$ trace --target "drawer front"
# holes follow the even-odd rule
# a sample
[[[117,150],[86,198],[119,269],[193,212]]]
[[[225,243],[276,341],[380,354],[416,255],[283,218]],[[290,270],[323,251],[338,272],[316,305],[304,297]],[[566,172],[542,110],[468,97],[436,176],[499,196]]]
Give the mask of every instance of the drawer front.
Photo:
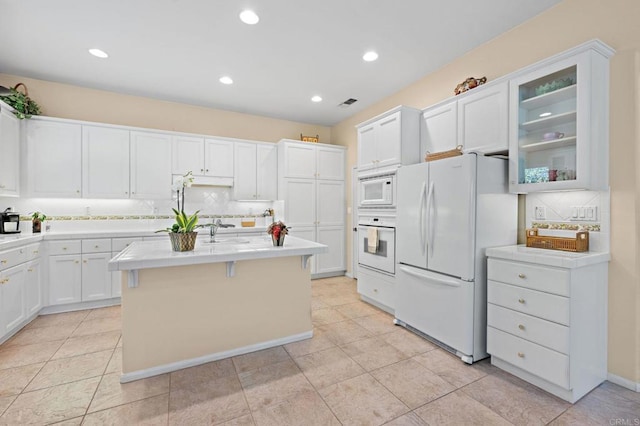
[[[81,254],[81,240],[62,240],[60,241],[49,241],[49,254],[52,255]]]
[[[569,299],[564,297],[511,285],[496,282],[490,280],[488,283],[488,302],[497,305],[568,326],[570,319],[570,306]]]
[[[131,243],[139,241],[143,241],[142,237],[131,237],[129,238],[113,238],[112,241],[112,251],[117,253],[114,254],[114,255],[123,250],[131,244]]]
[[[569,328],[565,326],[524,314],[489,303],[488,305],[487,320],[488,325],[495,328],[513,335],[568,355],[569,353]]]
[[[0,270],[4,270],[10,268],[26,261],[27,259],[27,251],[26,247],[21,247],[10,250],[0,252]]]
[[[570,296],[569,271],[565,269],[546,267],[524,263],[493,259],[488,259],[488,279],[514,285],[565,296]]]
[[[36,244],[32,244],[25,247],[25,252],[27,259],[27,261],[34,260],[41,257],[41,248],[42,244],[40,243],[34,243]]]
[[[94,253],[98,253],[111,252],[111,239],[107,238],[101,239],[90,239],[82,240],[82,254]]]
[[[358,293],[386,306],[392,309],[395,309],[395,285],[391,282],[385,280],[374,274],[362,273],[363,268],[360,268],[358,272],[357,289]]]
[[[487,351],[493,356],[501,359],[530,373],[540,377],[565,389],[570,389],[569,384],[569,357],[563,354],[559,353],[523,339],[516,337],[491,327],[487,328]]]

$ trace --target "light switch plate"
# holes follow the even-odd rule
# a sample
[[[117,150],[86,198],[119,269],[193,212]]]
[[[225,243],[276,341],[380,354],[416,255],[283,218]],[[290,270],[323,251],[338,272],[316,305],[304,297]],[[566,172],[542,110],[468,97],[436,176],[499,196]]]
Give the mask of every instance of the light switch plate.
[[[536,220],[545,220],[546,218],[546,208],[543,206],[535,206],[534,209],[534,216]]]

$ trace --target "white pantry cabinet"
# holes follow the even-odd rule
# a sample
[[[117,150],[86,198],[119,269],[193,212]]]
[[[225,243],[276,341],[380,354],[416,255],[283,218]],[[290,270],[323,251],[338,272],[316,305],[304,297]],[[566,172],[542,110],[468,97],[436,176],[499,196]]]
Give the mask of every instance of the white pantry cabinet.
[[[237,200],[273,200],[277,199],[277,174],[278,170],[277,165],[278,161],[277,150],[277,146],[274,144],[247,143],[240,142],[235,143],[234,162],[234,198]]]
[[[346,207],[344,177],[344,148],[330,145],[305,143],[288,140],[283,140],[278,143],[279,157],[278,165],[279,169],[278,196],[285,201],[284,219],[286,224],[292,228],[291,235],[326,244],[330,252],[314,256],[311,265],[311,274],[318,276],[340,275],[346,270],[345,247],[345,221]]]
[[[19,167],[20,163],[19,158],[20,134],[21,124],[19,119],[12,113],[10,108],[0,101],[0,196],[19,196]]]
[[[570,190],[582,189],[591,190],[607,190],[609,170],[609,94],[609,58],[615,53],[610,47],[598,41],[591,41],[522,70],[510,80],[509,186],[511,192],[523,193],[539,191]]]
[[[130,131],[116,128],[82,125],[82,197],[87,198],[129,198],[129,170],[130,162],[129,143]]]
[[[392,166],[417,163],[420,159],[419,121],[420,111],[415,109],[403,106],[399,106],[356,126],[358,134],[358,171],[377,169],[382,169]]]
[[[202,176],[223,177],[232,178],[234,171],[234,143],[230,141],[217,139],[183,135],[172,136],[172,173],[175,174],[183,175],[190,171],[196,176]]]
[[[130,131],[130,198],[141,199],[171,199],[172,195],[171,188],[172,147],[171,138],[168,134],[146,132]]]
[[[477,87],[454,98],[424,109],[422,114],[423,122],[421,141],[421,150],[422,154],[446,151],[462,146],[465,151],[487,153],[506,152],[508,148],[508,122],[509,118],[508,101],[509,84],[507,80],[501,80]]]
[[[26,155],[26,190],[28,196],[33,197],[81,198],[82,192],[82,132],[81,125],[77,124],[37,117],[33,117],[26,122],[27,132]]]

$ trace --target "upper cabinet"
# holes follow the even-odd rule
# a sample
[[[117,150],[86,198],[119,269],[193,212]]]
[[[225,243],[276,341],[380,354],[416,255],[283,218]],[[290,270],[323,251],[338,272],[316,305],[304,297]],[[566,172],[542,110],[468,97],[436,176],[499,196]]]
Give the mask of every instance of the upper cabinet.
[[[234,188],[234,198],[237,200],[277,200],[277,146],[273,144],[248,143],[235,143]]]
[[[82,197],[87,198],[129,198],[130,164],[129,153],[129,143],[130,131],[121,129],[95,126],[82,126]]]
[[[510,191],[520,193],[540,191],[579,189],[604,190],[608,189],[608,114],[609,58],[614,53],[612,49],[598,41],[592,41],[523,70],[510,81],[510,162],[509,173]]]
[[[172,195],[171,188],[172,183],[171,172],[172,150],[171,138],[168,134],[146,132],[130,131],[130,197],[140,199],[171,199]]]
[[[400,106],[356,126],[358,134],[358,171],[380,169],[398,166],[404,164],[411,164],[419,162],[420,158],[419,133],[419,123],[420,111],[412,108]]]
[[[294,140],[283,139],[279,143],[279,157],[278,164],[281,176],[285,178],[312,178],[334,180],[344,180],[346,163],[345,165],[344,147],[333,145],[294,141]]]
[[[472,90],[447,101],[425,109],[423,113],[423,126],[421,140],[421,148],[422,154],[438,152],[450,150],[460,146],[467,152],[493,153],[508,151],[508,95],[509,85],[508,81],[504,80],[477,87]]]
[[[0,103],[0,196],[19,196],[19,157],[20,135],[21,123],[4,103]]]
[[[230,141],[202,137],[184,136],[172,136],[173,153],[172,157],[172,173],[184,175],[191,170],[195,176],[207,176],[233,178],[234,158],[234,143]]]
[[[55,121],[33,117],[27,121],[26,162],[27,166],[26,181],[26,188],[28,196],[39,197],[81,198],[82,193],[82,126],[79,124]]]

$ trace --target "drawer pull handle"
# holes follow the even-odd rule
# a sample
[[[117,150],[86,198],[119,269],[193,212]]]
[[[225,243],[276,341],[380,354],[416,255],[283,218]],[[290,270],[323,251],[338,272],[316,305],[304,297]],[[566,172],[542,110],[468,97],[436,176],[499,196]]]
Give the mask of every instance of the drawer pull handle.
[[[64,247],[61,249],[66,250],[67,250],[67,247]]]
[[[520,330],[525,330],[525,326],[521,324],[519,324],[518,327]]]
[[[0,261],[0,263],[5,264],[7,264],[8,261],[3,259],[3,260]]]
[[[33,272],[33,270],[34,269],[30,268],[26,271],[31,272]]]
[[[99,245],[95,245],[94,249],[95,248],[98,249],[99,247]]]
[[[526,275],[522,273],[520,273],[519,272],[518,277],[522,279],[526,278]]]
[[[525,354],[523,352],[519,352],[517,353],[518,357],[523,358],[525,357]]]
[[[378,290],[379,289],[374,289],[374,293],[375,291],[377,294]]]
[[[38,250],[34,250],[33,253],[33,254],[37,254],[40,252]]]
[[[519,300],[518,298],[518,302],[521,304],[524,304],[525,303],[525,299],[521,298]]]

